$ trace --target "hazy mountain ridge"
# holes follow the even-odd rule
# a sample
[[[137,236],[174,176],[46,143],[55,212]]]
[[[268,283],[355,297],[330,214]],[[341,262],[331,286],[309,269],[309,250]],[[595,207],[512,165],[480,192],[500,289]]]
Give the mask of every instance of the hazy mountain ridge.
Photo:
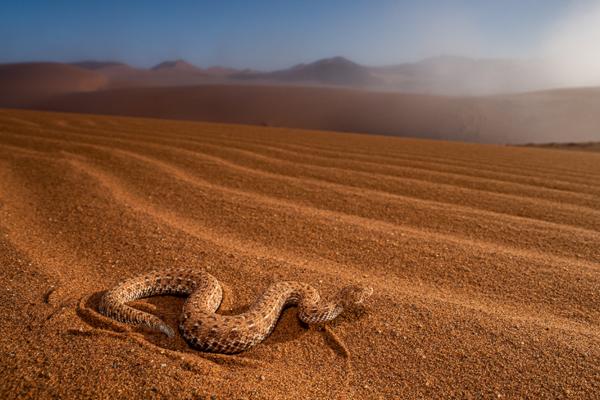
[[[216,83],[230,83],[289,84],[335,86],[401,92],[457,96],[475,96],[514,93],[557,88],[562,86],[541,61],[508,59],[474,58],[455,56],[443,56],[433,57],[414,62],[410,62],[387,66],[370,66],[362,65],[340,56],[317,60],[313,62],[298,64],[289,68],[271,71],[242,70],[221,66],[202,68],[182,59],[166,61],[149,68],[136,68],[120,62],[85,61],[71,64],[85,69],[89,69],[103,73],[112,82],[112,86],[162,86]]]
[[[527,76],[535,72],[535,65],[508,60],[478,60],[454,57],[440,57],[415,63],[384,67],[365,67],[339,56],[307,64],[300,64],[285,70],[264,73],[248,71],[230,73],[227,69],[217,68],[212,75],[196,66],[178,61],[163,63],[156,69],[141,69],[114,62],[83,62],[78,64],[88,68],[58,63],[25,63],[0,66],[0,106],[105,114],[133,115],[149,117],[268,125],[498,143],[599,141],[600,88],[580,88],[543,90],[543,74],[534,86]],[[526,93],[512,93],[510,83],[515,84],[515,76],[525,80],[530,91]],[[467,88],[461,84],[461,78],[473,84]],[[250,75],[258,78],[243,79],[239,75]]]
[[[302,63],[287,69],[270,72],[260,72],[242,73],[231,76],[234,79],[244,80],[273,81],[294,83],[299,82],[333,85],[350,86],[372,86],[382,83],[379,79],[372,74],[369,68],[358,64],[343,57],[335,57],[323,59],[307,64]]]
[[[175,60],[165,61],[160,63],[150,68],[150,70],[155,71],[159,71],[168,70],[172,71],[174,70],[183,71],[198,72],[202,72],[201,68],[198,67],[182,59],[177,59],[179,60]]]

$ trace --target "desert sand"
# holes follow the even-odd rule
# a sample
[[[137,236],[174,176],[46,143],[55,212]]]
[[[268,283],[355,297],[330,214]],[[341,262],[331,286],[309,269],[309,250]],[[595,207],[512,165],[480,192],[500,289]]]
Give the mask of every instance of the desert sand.
[[[108,84],[109,80],[106,76],[98,72],[84,69],[69,64],[46,62],[33,63],[0,64],[0,107],[24,107],[62,94],[94,91],[103,88]]]
[[[0,398],[278,398],[593,398],[600,388],[600,154],[237,125],[10,110],[0,110],[0,318]],[[224,311],[241,311],[275,280],[298,280],[314,285],[327,295],[350,283],[370,284],[376,291],[364,307],[343,315],[323,330],[309,329],[298,321],[294,307],[285,312],[271,337],[247,352],[232,356],[204,354],[190,349],[178,335],[174,340],[107,320],[95,311],[99,295],[122,279],[167,266],[207,269],[225,284]],[[184,299],[164,297],[136,302],[136,306],[175,323]]]
[[[571,88],[507,94],[493,90],[494,95],[440,95],[447,90],[434,91],[420,86],[423,82],[412,75],[421,69],[409,68],[412,83],[402,92],[395,92],[394,86],[364,86],[356,76],[371,79],[348,60],[334,58],[273,74],[277,79],[266,80],[250,71],[238,73],[226,68],[199,68],[181,60],[164,62],[151,69],[134,68],[122,63],[90,61],[71,64],[49,63],[27,63],[0,65],[0,107],[12,107],[51,111],[144,117],[335,131],[499,144],[560,143],[598,142],[600,121],[600,89],[593,87]],[[334,84],[335,79],[346,79],[357,84]],[[461,79],[450,79],[451,74],[446,77],[453,86]],[[463,71],[459,76],[471,76],[474,72]],[[234,78],[240,74],[246,78]]]
[[[556,143],[534,144],[529,144],[526,146],[533,147],[546,148],[563,150],[580,151],[600,152],[600,142],[571,142],[569,143]]]
[[[389,135],[409,137],[502,144],[598,141],[600,90],[592,88],[548,91],[510,95],[479,97],[453,97],[404,93],[393,93],[326,87],[274,86],[218,84],[209,85],[170,87],[139,87],[60,95],[31,105],[35,109],[58,111],[232,123]]]

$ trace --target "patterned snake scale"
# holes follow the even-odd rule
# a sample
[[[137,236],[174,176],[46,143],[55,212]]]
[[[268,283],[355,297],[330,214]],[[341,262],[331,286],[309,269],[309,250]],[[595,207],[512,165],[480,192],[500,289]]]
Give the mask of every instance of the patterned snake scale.
[[[299,309],[299,319],[308,324],[318,324],[333,320],[346,308],[361,303],[372,294],[373,290],[369,287],[357,286],[346,286],[330,301],[322,301],[317,290],[308,284],[291,281],[283,281],[272,284],[250,308],[247,312],[237,315],[221,315],[216,313],[222,301],[222,289],[217,279],[209,273],[199,270],[172,269],[153,272],[126,280],[104,294],[100,301],[99,310],[102,314],[121,322],[147,327],[173,337],[175,331],[158,317],[128,306],[127,302],[147,297],[161,295],[173,295],[188,296],[184,304],[179,327],[183,337],[191,346],[203,351],[231,354],[243,351],[264,340],[273,330],[283,309],[290,305],[297,305]]]

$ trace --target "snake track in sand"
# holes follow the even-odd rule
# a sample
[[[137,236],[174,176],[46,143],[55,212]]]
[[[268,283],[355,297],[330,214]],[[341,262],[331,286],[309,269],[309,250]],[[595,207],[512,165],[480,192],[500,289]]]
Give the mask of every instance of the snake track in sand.
[[[217,279],[206,271],[181,269],[158,271],[126,280],[104,294],[100,301],[99,312],[118,321],[139,326],[144,326],[172,337],[175,332],[158,317],[128,306],[127,302],[146,297],[161,295],[180,295],[188,297],[184,305],[179,326],[183,337],[190,345],[200,350],[227,354],[241,352],[262,341],[272,332],[284,308],[289,305],[297,305],[299,309],[298,318],[308,324],[316,324],[330,321],[337,317],[344,309],[361,303],[372,294],[373,290],[369,287],[357,286],[346,286],[330,301],[322,301],[317,290],[308,284],[292,281],[283,281],[272,284],[250,308],[247,312],[238,315],[228,316],[216,314],[222,300],[222,289]]]

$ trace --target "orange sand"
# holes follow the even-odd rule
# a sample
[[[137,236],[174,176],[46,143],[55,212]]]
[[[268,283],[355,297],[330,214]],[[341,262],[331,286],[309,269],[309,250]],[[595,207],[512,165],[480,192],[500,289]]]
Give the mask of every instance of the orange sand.
[[[232,125],[5,110],[0,110],[0,318],[0,398],[356,398],[592,398],[600,392],[600,154],[454,143]],[[234,356],[209,355],[190,350],[179,336],[174,340],[109,321],[95,311],[98,295],[121,279],[161,267],[206,268],[226,284],[224,309],[242,310],[274,280],[289,279],[305,281],[330,294],[345,284],[358,282],[372,285],[376,292],[364,308],[344,315],[325,330],[308,329],[297,321],[295,309],[287,310],[271,338],[247,352]],[[136,303],[139,307],[156,313],[174,326],[183,299],[158,298]]]
[[[511,144],[600,141],[600,112],[600,88],[585,88],[482,97],[451,97],[402,93],[391,93],[323,87],[231,85],[199,85],[171,87],[140,87],[58,95],[44,101],[34,102],[27,107],[40,110],[187,120],[334,131],[380,134],[429,139],[453,140],[482,143]]]

